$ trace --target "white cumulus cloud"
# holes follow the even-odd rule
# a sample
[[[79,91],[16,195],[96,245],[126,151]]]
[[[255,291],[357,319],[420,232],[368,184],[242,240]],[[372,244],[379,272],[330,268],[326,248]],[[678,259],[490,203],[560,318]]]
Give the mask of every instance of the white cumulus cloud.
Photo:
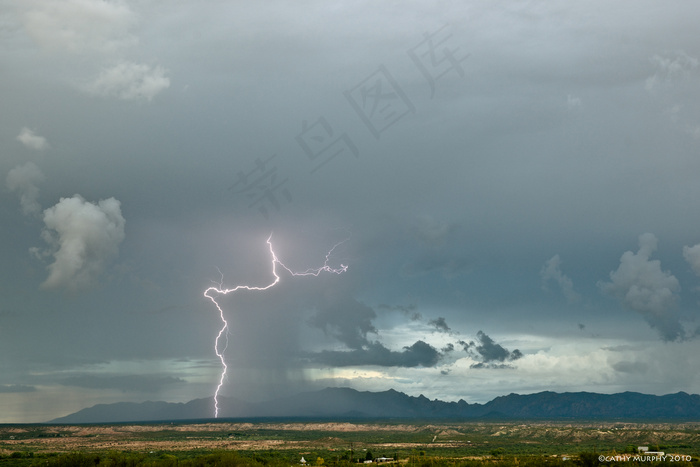
[[[170,86],[170,79],[166,76],[167,70],[160,66],[152,67],[148,65],[124,61],[105,69],[98,76],[88,87],[92,93],[105,97],[114,97],[126,100],[146,99],[150,101],[156,95]]]
[[[6,181],[7,188],[12,192],[18,193],[20,197],[20,203],[22,211],[25,215],[39,215],[41,211],[41,207],[37,200],[39,195],[39,189],[37,184],[44,180],[44,175],[37,165],[32,162],[28,162],[25,164],[14,168],[10,170],[7,176]]]
[[[674,340],[683,336],[683,330],[673,309],[677,301],[680,288],[678,280],[668,271],[663,271],[659,260],[651,260],[651,255],[657,248],[657,239],[652,233],[646,233],[639,236],[639,249],[637,253],[628,250],[622,255],[618,269],[610,273],[611,282],[599,282],[598,285],[604,293],[616,298],[626,307],[642,314],[653,327],[657,328],[664,340]]]
[[[33,131],[27,127],[23,127],[17,137],[17,140],[24,144],[28,148],[40,151],[47,149],[49,145],[47,141],[44,137],[38,135]]]
[[[691,247],[685,246],[683,248],[683,254],[684,258],[690,265],[696,275],[700,276],[700,244],[697,244]]]
[[[650,61],[656,69],[655,74],[647,78],[645,85],[646,89],[650,91],[662,84],[689,76],[691,72],[698,68],[700,61],[695,57],[689,55],[683,51],[679,51],[674,54],[670,54],[660,55],[656,54],[651,57]]]
[[[119,245],[124,238],[125,219],[122,215],[119,201],[114,198],[100,200],[97,204],[89,202],[77,194],[70,198],[63,198],[54,206],[43,211],[45,227],[42,236],[49,244],[49,248],[43,254],[53,256],[54,262],[48,266],[49,276],[41,286],[48,288],[64,288],[74,291],[89,287],[103,271],[107,264],[117,256]]]
[[[582,101],[580,97],[570,94],[568,95],[567,96],[567,108],[570,110],[580,107],[582,105]]]

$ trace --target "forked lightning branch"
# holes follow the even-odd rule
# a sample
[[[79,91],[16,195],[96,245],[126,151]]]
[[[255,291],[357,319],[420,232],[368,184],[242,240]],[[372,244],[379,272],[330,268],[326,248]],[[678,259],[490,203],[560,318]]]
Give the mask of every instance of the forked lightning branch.
[[[223,288],[223,280],[215,287],[210,287],[204,291],[204,296],[211,300],[214,304],[219,313],[220,318],[223,324],[215,340],[214,350],[222,365],[222,370],[219,381],[214,396],[214,417],[218,419],[219,411],[218,396],[223,385],[227,374],[228,368],[225,358],[225,352],[228,345],[229,326],[224,314],[223,309],[217,301],[218,296],[231,294],[239,290],[258,291],[265,291],[275,286],[281,279],[278,273],[277,267],[279,266],[292,276],[317,276],[324,272],[340,274],[347,270],[347,266],[342,264],[337,268],[329,267],[329,259],[335,249],[345,241],[337,243],[326,255],[324,264],[317,268],[310,268],[304,271],[295,272],[283,264],[279,259],[274,251],[270,236],[267,241],[271,257],[271,270],[273,278],[269,284],[261,286],[238,285],[232,288]],[[224,342],[222,347],[221,341]]]

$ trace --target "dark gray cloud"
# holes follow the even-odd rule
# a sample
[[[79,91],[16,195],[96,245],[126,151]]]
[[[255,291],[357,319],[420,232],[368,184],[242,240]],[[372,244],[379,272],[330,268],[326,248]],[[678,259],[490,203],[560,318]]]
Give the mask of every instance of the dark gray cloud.
[[[450,327],[448,326],[444,317],[438,317],[438,318],[428,321],[429,325],[434,327],[438,332],[446,333],[450,333],[451,331]]]
[[[166,387],[187,382],[180,377],[149,375],[116,375],[112,376],[94,375],[75,375],[58,381],[60,385],[96,389],[117,389],[126,392],[135,392],[154,393],[159,391]]]
[[[523,357],[522,351],[516,349],[510,351],[503,347],[482,331],[477,332],[477,342],[472,341],[468,342],[464,341],[459,341],[465,352],[482,361],[471,365],[471,368],[479,369],[482,368],[512,368],[512,366],[504,362],[517,360]]]
[[[312,361],[325,365],[344,367],[349,366],[360,366],[367,365],[385,367],[431,367],[437,364],[441,355],[439,351],[426,342],[420,340],[409,346],[404,347],[402,351],[392,351],[379,342],[373,342],[361,348],[348,351],[331,351],[327,350],[308,356]]]
[[[368,344],[367,333],[378,333],[372,322],[376,317],[376,312],[370,307],[350,297],[344,296],[324,305],[319,308],[314,316],[309,320],[309,324],[320,329],[339,340],[351,349],[359,349]]]

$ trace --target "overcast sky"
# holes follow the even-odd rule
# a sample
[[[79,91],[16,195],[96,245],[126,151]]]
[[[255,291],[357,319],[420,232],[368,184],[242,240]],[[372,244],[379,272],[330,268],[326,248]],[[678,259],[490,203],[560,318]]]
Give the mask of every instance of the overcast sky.
[[[292,271],[347,265],[347,271],[299,277],[276,265],[280,281],[267,291],[242,291],[216,296],[229,323],[223,395],[254,401],[335,385],[379,392],[391,388],[416,396],[481,403],[510,392],[569,391],[668,393],[700,393],[700,182],[700,43],[696,36],[700,5],[690,2],[376,2],[0,0],[0,422],[41,422],[99,403],[154,400],[181,401],[213,396],[222,368],[213,343],[223,324],[214,304],[203,293],[209,287],[266,286],[274,280],[268,236],[279,260]]]

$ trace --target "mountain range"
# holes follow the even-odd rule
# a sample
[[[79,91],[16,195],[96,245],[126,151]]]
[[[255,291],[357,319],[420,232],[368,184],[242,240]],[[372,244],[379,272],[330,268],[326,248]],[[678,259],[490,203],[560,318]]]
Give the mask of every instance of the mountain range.
[[[219,418],[263,418],[352,419],[388,419],[392,418],[415,419],[599,419],[700,419],[700,395],[681,392],[660,396],[629,392],[608,395],[588,392],[558,393],[548,391],[525,395],[512,394],[498,397],[485,404],[431,400],[422,395],[415,397],[391,389],[383,392],[363,392],[348,388],[327,388],[319,391],[305,392],[289,397],[258,403],[250,403],[230,398],[219,397]],[[72,424],[87,423],[108,423],[213,419],[214,400],[210,397],[182,403],[157,402],[100,404],[48,422]]]

